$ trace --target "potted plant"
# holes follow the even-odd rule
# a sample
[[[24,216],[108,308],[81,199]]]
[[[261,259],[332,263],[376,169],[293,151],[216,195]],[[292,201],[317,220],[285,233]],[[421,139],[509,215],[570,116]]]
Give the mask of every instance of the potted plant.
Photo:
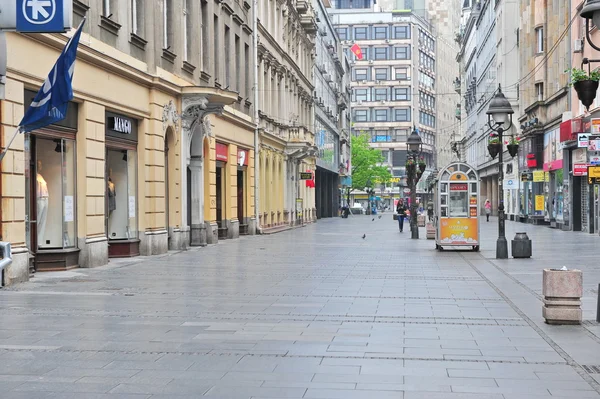
[[[415,172],[416,170],[416,164],[413,158],[408,158],[405,165],[407,173],[411,174]]]
[[[491,134],[488,140],[488,151],[490,155],[494,160],[496,156],[497,156],[502,147],[502,145],[496,133],[493,134]]]
[[[509,140],[504,142],[507,146],[508,151],[511,156],[514,157],[518,154],[519,143],[521,139],[522,138],[518,137],[511,136]]]
[[[588,111],[589,107],[594,101],[599,84],[600,78],[600,72],[596,70],[586,73],[583,69],[577,68],[573,68],[570,70],[571,78],[571,84],[576,91],[579,99]]]
[[[418,161],[418,166],[421,173],[423,173],[424,172],[426,168],[426,164],[424,158],[422,157],[420,157]]]

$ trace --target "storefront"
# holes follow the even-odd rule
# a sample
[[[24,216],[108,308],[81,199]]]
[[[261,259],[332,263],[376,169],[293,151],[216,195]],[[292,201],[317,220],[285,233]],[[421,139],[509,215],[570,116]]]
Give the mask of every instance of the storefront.
[[[67,118],[46,128],[34,131],[24,136],[25,174],[25,198],[26,242],[30,255],[30,270],[41,271],[67,270],[79,266],[79,251],[77,240],[77,197],[76,178],[77,172],[76,141],[78,121],[78,105],[72,101],[68,106]],[[32,102],[36,92],[25,90],[24,101],[27,106]]]
[[[106,111],[105,134],[106,156],[105,169],[106,182],[105,223],[109,246],[108,253],[109,257],[125,257],[138,256],[140,252],[140,241],[138,235],[138,228],[137,159],[138,121],[126,116]]]
[[[315,143],[317,147],[317,156],[316,161],[317,165],[315,179],[315,192],[316,210],[317,218],[325,218],[337,216],[339,201],[339,171],[340,167],[339,162],[339,140],[338,135],[329,129],[327,124],[318,119],[315,121]]]
[[[237,217],[239,224],[239,235],[248,235],[249,233],[250,217],[248,200],[249,188],[247,181],[249,175],[248,171],[249,161],[249,150],[247,149],[238,148],[237,163],[237,176],[236,180],[237,186]]]
[[[563,215],[564,208],[563,203],[563,150],[560,141],[560,131],[558,126],[544,134],[544,162],[543,167],[544,173],[544,220],[549,223],[554,227],[562,224],[564,220]]]
[[[544,224],[544,219],[545,200],[544,191],[544,184],[546,177],[543,168],[543,150],[541,152],[542,136],[536,135],[527,138],[521,141],[519,147],[519,177],[520,175],[518,198],[518,220],[524,222],[536,224]]]

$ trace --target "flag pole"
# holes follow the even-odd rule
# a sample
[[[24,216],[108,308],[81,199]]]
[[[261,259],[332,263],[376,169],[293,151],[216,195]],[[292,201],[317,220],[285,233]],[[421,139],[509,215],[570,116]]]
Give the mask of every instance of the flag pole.
[[[11,145],[18,133],[20,133],[21,127],[18,127],[12,137],[8,144],[4,150],[0,155],[0,162],[2,162],[2,161],[5,156]]]

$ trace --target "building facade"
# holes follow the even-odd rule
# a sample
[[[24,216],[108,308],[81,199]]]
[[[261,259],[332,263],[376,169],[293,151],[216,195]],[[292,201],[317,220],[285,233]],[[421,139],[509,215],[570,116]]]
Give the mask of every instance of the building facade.
[[[561,121],[570,119],[571,105],[568,68],[571,64],[569,25],[571,18],[571,3],[552,0],[547,2],[520,3],[520,34],[519,49],[520,69],[519,89],[520,97],[518,112],[515,112],[521,129],[522,141],[520,147],[519,159],[522,184],[520,191],[520,219],[524,221],[547,224],[557,227],[568,225],[570,204],[565,207],[565,192],[568,200],[570,189],[568,175],[564,173],[563,151],[559,133]]]
[[[251,67],[251,8],[248,2],[193,2],[188,0],[154,1],[152,7],[141,1],[83,1],[74,0],[74,25],[87,17],[79,47],[73,82],[74,95],[65,120],[29,134],[18,135],[2,164],[2,239],[12,243],[15,260],[3,276],[6,284],[27,280],[30,271],[56,270],[104,265],[112,257],[161,254],[171,249],[216,242],[219,238],[234,238],[241,232],[253,233],[255,219],[253,195],[254,167],[251,74],[244,72]],[[10,138],[72,32],[66,35],[6,33],[8,64],[5,98],[2,102],[0,119],[3,138]],[[36,54],[36,63],[30,62],[32,54]]]
[[[274,1],[259,2],[258,15],[258,76],[260,147],[259,185],[260,189],[259,222],[262,231],[279,229],[316,220],[315,191],[313,185],[300,180],[300,171],[313,173],[313,182],[316,168],[316,154],[313,109],[313,81],[311,75],[316,54],[315,47],[315,37],[318,31],[314,6],[308,2]]]
[[[317,218],[337,216],[341,204],[340,189],[341,182],[340,173],[343,177],[348,168],[349,154],[346,150],[348,143],[348,130],[343,128],[347,126],[349,98],[345,77],[348,72],[349,66],[336,32],[327,11],[330,4],[328,0],[313,0],[317,19],[318,31],[315,43],[316,56],[313,71],[314,93],[314,121],[315,143],[317,147],[315,189]]]
[[[418,128],[423,141],[423,156],[428,166],[433,168],[436,139],[436,41],[432,26],[426,18],[409,11],[395,12],[383,12],[375,4],[370,4],[370,8],[331,8],[330,12],[338,34],[351,63],[352,97],[351,101],[353,128],[353,134],[369,134],[372,147],[381,149],[394,178],[388,187],[376,187],[376,192],[387,193],[390,204],[393,191],[398,196],[403,195],[405,184],[405,165],[407,153],[406,140],[413,128]],[[350,52],[350,47],[358,43],[365,58],[359,59]],[[355,193],[355,198],[360,199],[361,193]],[[424,186],[418,190],[424,195]]]
[[[499,168],[498,159],[493,159],[489,154],[487,148],[489,137],[493,131],[489,128],[487,111],[490,103],[499,86],[515,110],[518,108],[519,92],[517,21],[512,17],[516,11],[514,3],[489,1],[475,2],[468,0],[463,3],[463,18],[457,39],[461,46],[458,56],[461,70],[460,78],[462,99],[461,122],[466,161],[478,170],[481,180],[480,189],[482,198],[489,199],[492,204],[492,212],[496,213],[500,201],[504,202],[506,214],[513,217],[518,213],[517,199],[518,193],[516,175],[518,169],[516,160],[511,159],[506,151],[504,155],[504,193],[499,193]],[[511,136],[516,137],[518,133],[516,127],[516,117],[511,127],[504,132],[505,141]]]

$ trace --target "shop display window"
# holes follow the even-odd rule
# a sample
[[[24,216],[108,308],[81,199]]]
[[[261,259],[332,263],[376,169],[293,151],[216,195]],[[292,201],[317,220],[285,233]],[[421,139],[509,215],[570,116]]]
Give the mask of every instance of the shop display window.
[[[37,231],[37,249],[56,249],[71,248],[76,246],[76,185],[75,144],[73,140],[61,139],[48,139],[36,138],[35,143],[35,158],[34,162],[35,172],[31,178],[35,180],[31,186],[35,200]]]
[[[106,206],[108,218],[108,238],[112,240],[118,240],[137,239],[138,235],[137,226],[137,156],[136,151],[130,150],[120,150],[108,149],[106,157],[107,173],[106,180],[107,202]]]

